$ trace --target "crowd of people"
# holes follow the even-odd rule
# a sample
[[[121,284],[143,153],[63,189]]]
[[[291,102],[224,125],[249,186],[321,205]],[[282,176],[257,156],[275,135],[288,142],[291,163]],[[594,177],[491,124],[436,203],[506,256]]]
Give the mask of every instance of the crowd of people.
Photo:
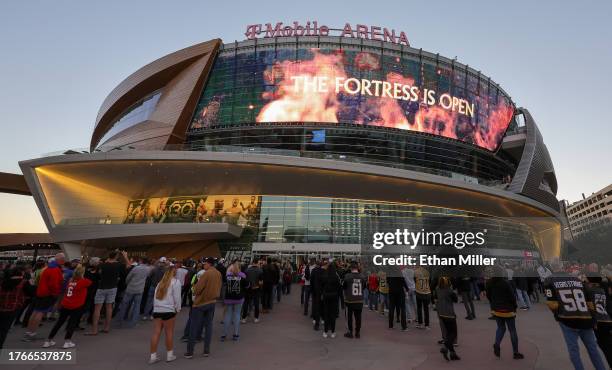
[[[516,327],[517,309],[527,311],[540,300],[540,294],[544,294],[547,305],[561,329],[571,361],[576,369],[583,369],[578,340],[582,341],[587,350],[591,363],[598,370],[607,368],[599,350],[612,367],[612,265],[600,270],[597,265],[581,266],[557,262],[547,265],[504,264],[482,271],[474,276],[448,276],[445,271],[437,271],[434,277],[424,266],[404,267],[390,273],[383,271],[363,271],[359,263],[325,258],[319,260],[312,258],[298,269],[302,287],[301,302],[304,314],[312,319],[314,331],[318,331],[323,321],[323,338],[336,338],[336,321],[340,314],[339,306],[344,311],[347,327],[346,338],[360,338],[362,329],[362,312],[365,308],[387,317],[388,329],[394,329],[394,323],[399,323],[402,331],[407,331],[409,323],[415,322],[416,329],[430,330],[430,305],[437,314],[442,338],[439,342],[441,355],[448,361],[461,360],[456,352],[458,332],[457,317],[454,306],[461,297],[466,313],[465,319],[469,321],[477,319],[473,300],[487,299],[491,313],[488,319],[495,321],[497,327],[492,348],[494,356],[501,357],[501,341],[508,331],[513,351],[512,358],[518,360],[525,357],[519,350],[519,339]]]
[[[362,313],[364,309],[385,317],[389,330],[398,323],[401,331],[408,331],[414,323],[415,329],[430,330],[430,310],[436,313],[441,331],[440,352],[447,361],[461,360],[457,350],[458,327],[455,305],[461,298],[468,322],[477,318],[474,300],[487,300],[496,326],[492,349],[495,356],[501,357],[501,340],[509,333],[514,359],[523,359],[516,327],[517,310],[529,310],[543,295],[563,334],[571,362],[577,370],[583,368],[578,341],[582,341],[596,370],[605,369],[612,363],[612,306],[610,296],[612,292],[612,265],[601,269],[597,265],[553,264],[534,266],[505,264],[468,276],[451,275],[445,270],[431,271],[422,266],[406,267],[392,271],[375,271],[355,261],[311,258],[301,265],[269,257],[227,261],[210,257],[180,261],[162,257],[153,262],[143,257],[129,257],[125,251],[111,251],[103,260],[97,257],[67,260],[61,252],[48,260],[40,259],[33,264],[21,262],[0,266],[0,349],[12,325],[25,327],[24,342],[43,339],[43,348],[54,348],[57,333],[66,325],[63,348],[75,348],[74,335],[81,330],[85,336],[95,336],[119,328],[133,328],[140,321],[153,321],[149,363],[161,361],[158,351],[160,339],[164,335],[167,362],[174,361],[174,329],[177,315],[183,308],[190,311],[181,339],[186,345],[185,359],[193,358],[198,343],[203,342],[203,356],[210,356],[215,311],[220,308],[223,327],[219,341],[240,341],[240,325],[248,322],[259,323],[262,314],[270,313],[283,296],[291,293],[292,282],[299,282],[301,310],[312,322],[313,330],[322,332],[322,338],[336,338],[338,318],[343,314],[346,325],[345,338],[360,339],[363,332]],[[51,327],[46,335],[39,334],[43,322],[49,322]]]
[[[223,333],[219,339],[224,342],[228,337],[237,342],[240,337],[240,324],[245,323],[252,315],[254,323],[259,323],[260,313],[270,313],[275,302],[280,302],[282,295],[290,293],[295,267],[288,262],[269,258],[255,259],[249,264],[209,257],[196,260],[175,261],[162,257],[152,263],[147,258],[129,257],[125,251],[111,251],[103,261],[97,257],[67,260],[62,252],[47,260],[40,259],[33,265],[20,261],[0,267],[0,349],[13,326],[21,325],[25,330],[22,341],[29,342],[44,338],[42,348],[56,347],[55,336],[65,324],[64,349],[73,348],[77,345],[72,339],[75,333],[82,330],[84,336],[96,336],[116,328],[134,328],[139,321],[153,321],[153,332],[150,343],[150,364],[161,360],[157,352],[162,333],[165,337],[166,361],[174,361],[174,330],[176,315],[185,307],[189,307],[189,316],[181,338],[188,346],[184,358],[193,358],[196,343],[204,342],[203,356],[210,355],[215,310],[219,301],[223,303]],[[53,323],[46,337],[39,334],[43,322]]]

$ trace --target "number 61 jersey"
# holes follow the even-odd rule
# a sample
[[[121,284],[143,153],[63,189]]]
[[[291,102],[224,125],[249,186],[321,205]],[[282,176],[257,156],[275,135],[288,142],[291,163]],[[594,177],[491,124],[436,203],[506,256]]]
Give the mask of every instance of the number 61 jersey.
[[[555,319],[573,328],[580,329],[584,329],[592,327],[592,319],[583,284],[578,278],[564,273],[558,273],[548,278],[545,283],[545,294],[547,298],[549,307],[552,309],[555,315]]]

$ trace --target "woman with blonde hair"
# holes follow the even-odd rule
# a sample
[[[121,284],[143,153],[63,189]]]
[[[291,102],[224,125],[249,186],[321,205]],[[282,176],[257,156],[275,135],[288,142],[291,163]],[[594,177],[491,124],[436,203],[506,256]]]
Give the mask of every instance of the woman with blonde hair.
[[[155,290],[153,315],[154,321],[154,331],[151,339],[149,364],[152,364],[161,361],[157,354],[157,349],[161,334],[164,329],[167,354],[166,362],[174,361],[176,357],[173,352],[173,338],[176,315],[181,309],[181,283],[176,278],[176,268],[172,265],[165,273]]]
[[[224,341],[229,333],[230,326],[233,322],[234,329],[232,338],[235,342],[239,339],[240,331],[239,332],[240,322],[240,318],[246,290],[249,288],[249,284],[245,274],[241,271],[239,262],[235,259],[227,269],[226,276],[227,281],[224,302],[225,306],[223,334],[220,341]]]

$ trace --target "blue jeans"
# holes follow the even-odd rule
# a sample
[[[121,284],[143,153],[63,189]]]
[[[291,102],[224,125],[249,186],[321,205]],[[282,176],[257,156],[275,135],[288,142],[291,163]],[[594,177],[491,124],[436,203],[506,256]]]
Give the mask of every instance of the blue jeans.
[[[134,327],[138,321],[142,297],[141,293],[133,294],[135,293],[125,293],[121,302],[119,310],[115,318],[116,324],[121,324],[125,321],[129,323],[127,327]]]
[[[518,353],[518,337],[515,324],[515,317],[497,317],[496,315],[495,319],[497,324],[497,328],[495,342],[495,346],[499,347],[504,336],[507,328],[510,334],[511,341],[513,350],[514,353]]]
[[[378,293],[376,292],[370,291],[369,294],[369,309],[371,310],[375,310],[377,309],[378,301]]]
[[[567,347],[571,362],[576,370],[583,370],[584,368],[580,356],[580,351],[578,343],[578,338],[580,338],[585,345],[591,361],[596,370],[605,370],[606,368],[598,351],[598,347],[593,329],[574,329],[567,326],[560,322],[559,322]]]
[[[239,336],[241,309],[242,311],[242,303],[232,303],[230,304],[226,304],[226,310],[223,323],[224,329],[223,336],[227,336],[231,324],[233,323],[234,327],[234,331],[233,335],[236,337]]]
[[[388,309],[389,308],[389,304],[388,293],[383,293],[379,292],[378,295],[378,300],[380,304],[380,312],[384,312],[384,309]]]
[[[530,307],[530,300],[527,291],[516,288],[516,292],[518,303],[521,308]]]
[[[410,320],[417,320],[416,309],[416,298],[415,291],[411,290],[406,293],[406,310],[407,318]]]
[[[201,335],[202,331],[205,330],[204,343],[204,353],[210,353],[210,345],[212,337],[213,323],[215,308],[215,302],[201,306],[193,307],[191,311],[190,320],[190,325],[189,338],[187,348],[187,353],[193,354],[196,341]]]

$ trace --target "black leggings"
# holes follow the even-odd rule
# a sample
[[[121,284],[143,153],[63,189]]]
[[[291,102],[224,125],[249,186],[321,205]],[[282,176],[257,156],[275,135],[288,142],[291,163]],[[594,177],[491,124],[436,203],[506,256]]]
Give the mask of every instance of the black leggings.
[[[451,353],[455,350],[453,345],[456,341],[457,335],[457,324],[455,318],[451,318],[439,317],[440,322],[440,326],[443,327],[443,331],[445,334],[443,339],[444,341],[444,345]]]
[[[418,324],[423,324],[423,315],[424,317],[424,324],[428,327],[430,323],[429,315],[429,311],[430,295],[428,294],[422,294],[416,293],[417,311],[417,320]]]
[[[51,331],[49,335],[48,339],[53,339],[59,330],[68,319],[68,323],[66,329],[65,339],[67,340],[71,339],[74,332],[77,327],[78,327],[83,311],[82,307],[75,309],[67,309],[62,307],[60,310],[60,315],[57,321]]]
[[[332,333],[335,332],[335,327],[336,321],[338,314],[338,296],[334,296],[332,297],[324,297],[323,301],[324,317],[324,328],[325,332],[331,331]]]

